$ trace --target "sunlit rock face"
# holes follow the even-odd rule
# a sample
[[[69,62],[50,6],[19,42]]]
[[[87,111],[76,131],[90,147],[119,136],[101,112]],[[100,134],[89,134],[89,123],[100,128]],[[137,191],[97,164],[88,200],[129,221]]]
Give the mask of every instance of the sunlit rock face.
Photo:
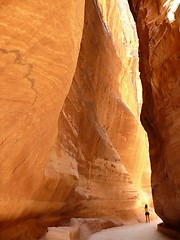
[[[142,115],[142,121],[148,133],[150,144],[150,153],[152,169],[152,186],[155,209],[157,213],[163,220],[166,223],[177,227],[180,226],[180,206],[179,202],[180,196],[180,167],[179,163],[180,151],[179,153],[180,145],[180,94],[180,51],[179,12],[178,1],[141,1],[140,3],[132,0],[131,5],[134,10],[136,21],[137,19],[138,32],[140,40],[140,67],[143,86],[143,95],[144,101]]]
[[[138,91],[140,87],[138,71],[137,42],[133,20],[127,3],[123,5],[123,8],[112,2],[109,2],[109,7],[105,10],[105,6],[96,4],[92,0],[87,0],[85,10],[85,18],[83,35],[79,57],[75,75],[68,95],[65,101],[59,120],[59,131],[56,143],[52,150],[50,160],[48,164],[47,173],[51,170],[52,182],[58,180],[53,178],[58,172],[62,173],[66,168],[66,174],[69,175],[68,179],[75,179],[76,182],[70,194],[66,199],[67,201],[62,213],[66,217],[108,217],[122,219],[129,219],[136,218],[134,211],[138,209],[143,201],[147,201],[149,190],[150,169],[148,163],[148,149],[146,136],[139,121],[139,116],[141,99]],[[121,10],[126,11],[129,16],[127,19],[123,18]],[[126,36],[125,30],[128,27],[131,37]],[[120,26],[116,31],[113,22]],[[67,177],[62,180],[67,183]],[[124,39],[119,43],[117,39]],[[114,8],[114,13],[109,9]],[[114,31],[110,32],[114,26]],[[104,19],[106,15],[108,20]],[[61,187],[59,191],[63,191]]]
[[[99,1],[87,0],[84,11],[84,1],[80,0],[28,1],[15,1],[1,1],[0,42],[1,91],[0,108],[0,141],[0,158],[1,162],[0,175],[1,179],[0,184],[0,238],[5,239],[32,239],[40,235],[47,225],[54,225],[60,219],[75,217],[107,217],[121,220],[125,222],[134,219],[140,219],[139,209],[145,201],[149,201],[149,185],[150,169],[148,163],[148,146],[146,136],[140,124],[139,117],[141,105],[141,87],[138,73],[137,38],[133,21],[126,1]]]
[[[55,140],[57,133],[57,124],[60,111],[71,84],[77,62],[82,34],[84,18],[84,0],[38,1],[16,1],[0,1],[0,31],[1,35],[0,40],[0,68],[1,72],[0,89],[0,182],[0,233],[1,239],[30,239],[31,233],[36,235],[41,228],[49,224],[50,219],[46,219],[46,215],[56,211],[63,205],[60,201],[55,204],[51,204],[52,192],[46,184],[46,176],[45,171],[49,154]],[[28,223],[22,227],[6,230],[7,227],[28,219]]]
[[[106,1],[100,0],[98,3],[103,15],[103,21],[105,22],[112,40],[116,53],[120,59],[121,65],[121,70],[117,78],[118,84],[114,84],[114,88],[118,89],[118,93],[115,97],[118,102],[117,95],[119,96],[125,105],[135,117],[131,117],[132,120],[121,112],[119,108],[112,108],[111,108],[107,100],[105,110],[101,109],[102,98],[99,107],[99,109],[102,115],[100,115],[100,120],[105,128],[114,146],[122,158],[126,168],[133,182],[142,198],[145,192],[144,201],[150,200],[151,196],[147,196],[150,192],[149,184],[150,178],[150,174],[148,146],[146,136],[139,122],[139,115],[141,110],[142,98],[142,89],[139,75],[138,43],[136,29],[132,15],[129,9],[128,1],[124,0],[118,1],[115,4],[114,1]],[[114,110],[114,117],[110,113]],[[103,87],[101,91],[104,91]],[[110,115],[110,118],[106,117]]]

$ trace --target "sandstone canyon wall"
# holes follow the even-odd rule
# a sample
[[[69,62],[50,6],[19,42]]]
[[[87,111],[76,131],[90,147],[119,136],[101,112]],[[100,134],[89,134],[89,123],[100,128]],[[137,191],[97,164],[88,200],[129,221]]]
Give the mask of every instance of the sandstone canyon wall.
[[[148,134],[150,145],[150,154],[152,170],[152,187],[155,209],[157,213],[167,225],[174,226],[179,229],[180,223],[180,167],[179,163],[180,149],[180,97],[180,24],[179,20],[180,18],[180,6],[178,1],[152,1],[129,1],[137,23],[139,39],[140,39],[140,68],[143,87],[143,106],[141,120]]]
[[[28,225],[16,229],[12,226],[12,240],[17,233],[17,239],[21,239],[24,230],[27,234],[25,239],[28,239],[28,230],[32,227],[34,232],[41,228],[41,223],[45,222],[45,216],[60,209],[62,203],[52,204],[50,200],[51,193],[44,198],[42,193],[46,190],[44,175],[49,153],[57,135],[57,124],[60,111],[71,84],[77,62],[82,34],[84,18],[84,1],[80,0],[76,1],[71,0],[67,1],[23,1],[16,0],[12,1],[0,1],[0,30],[1,34],[0,41],[0,66],[1,70],[0,93],[0,165],[0,233],[1,239],[11,239],[11,231],[9,227],[23,221],[28,220]],[[44,220],[39,222],[39,226],[33,223],[44,215]],[[8,236],[3,232],[7,232]]]
[[[83,1],[37,1],[23,1],[1,1],[0,42],[1,86],[0,90],[1,118],[0,133],[1,143],[0,147],[1,173],[0,207],[1,212],[0,219],[1,223],[0,236],[4,239],[30,239],[40,234],[45,227],[56,223],[61,219],[75,217],[107,217],[124,221],[131,219],[139,219],[141,215],[139,209],[145,201],[150,201],[149,195],[150,191],[147,138],[139,120],[141,104],[137,51],[138,45],[134,24],[126,1],[117,2],[113,1],[98,1],[86,0],[85,9]]]
[[[147,153],[146,136],[138,119],[139,113],[139,105],[137,97],[136,82],[136,77],[139,81],[137,71],[138,57],[132,56],[127,59],[127,53],[125,48],[122,53],[119,48],[115,48],[110,31],[106,25],[102,25],[102,16],[99,7],[91,1],[86,1],[85,16],[85,22],[77,68],[70,91],[65,101],[59,121],[59,135],[53,150],[49,164],[49,170],[53,173],[57,168],[62,172],[64,168],[64,164],[69,167],[69,174],[72,174],[72,166],[74,166],[73,174],[77,179],[77,185],[69,197],[63,212],[64,216],[93,217],[99,217],[106,216],[116,218],[135,216],[132,212],[141,205],[142,196],[138,196],[141,192],[143,172],[148,160]],[[127,101],[123,95],[128,94],[126,88],[128,88],[130,97]],[[115,19],[117,22],[123,21],[118,14]],[[123,35],[123,27],[118,34],[121,39]],[[137,50],[137,46],[134,42],[135,47],[132,51]],[[125,41],[121,45],[126,44],[130,44]],[[110,18],[114,19],[113,12]],[[68,162],[63,162],[65,157]],[[122,54],[120,58],[118,51]],[[130,40],[138,41],[135,38]]]

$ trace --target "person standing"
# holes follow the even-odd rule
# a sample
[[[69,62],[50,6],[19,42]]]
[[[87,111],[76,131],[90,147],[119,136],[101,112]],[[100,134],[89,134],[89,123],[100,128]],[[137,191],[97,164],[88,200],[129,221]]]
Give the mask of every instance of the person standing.
[[[146,223],[148,223],[149,222],[150,224],[150,215],[149,217],[150,214],[148,209],[148,205],[146,203],[145,205],[145,209],[144,207],[145,211]]]

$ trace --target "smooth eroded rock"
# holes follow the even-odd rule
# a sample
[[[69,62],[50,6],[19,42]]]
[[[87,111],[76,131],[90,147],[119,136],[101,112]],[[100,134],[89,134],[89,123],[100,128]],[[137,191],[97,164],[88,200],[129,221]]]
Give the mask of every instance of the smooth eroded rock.
[[[35,1],[0,1],[0,31],[1,35],[0,44],[0,67],[1,71],[0,92],[0,159],[1,163],[0,174],[1,179],[0,184],[0,210],[1,214],[0,218],[1,224],[0,234],[2,239],[10,239],[10,234],[4,233],[11,222],[18,223],[22,220],[34,218],[39,219],[42,215],[50,214],[59,210],[63,203],[59,201],[52,205],[51,198],[54,192],[47,189],[46,184],[47,178],[45,175],[45,170],[50,151],[54,143],[57,133],[57,127],[58,117],[65,98],[69,90],[75,70],[81,41],[84,15],[84,1]],[[31,236],[31,230],[26,230],[24,237],[22,232],[17,229],[12,233],[12,238],[15,239],[15,234],[19,240],[20,238]],[[49,192],[44,198],[43,192]],[[47,222],[41,225],[47,225]],[[31,223],[28,227],[31,229]]]

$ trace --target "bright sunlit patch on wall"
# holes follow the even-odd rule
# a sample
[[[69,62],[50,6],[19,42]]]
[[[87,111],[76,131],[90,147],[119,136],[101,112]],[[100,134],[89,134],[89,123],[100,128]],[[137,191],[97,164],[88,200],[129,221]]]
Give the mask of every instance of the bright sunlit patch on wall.
[[[170,23],[171,21],[171,23],[175,21],[175,13],[177,9],[180,4],[180,0],[168,0],[164,3],[164,7],[167,7],[168,11],[167,16]]]

